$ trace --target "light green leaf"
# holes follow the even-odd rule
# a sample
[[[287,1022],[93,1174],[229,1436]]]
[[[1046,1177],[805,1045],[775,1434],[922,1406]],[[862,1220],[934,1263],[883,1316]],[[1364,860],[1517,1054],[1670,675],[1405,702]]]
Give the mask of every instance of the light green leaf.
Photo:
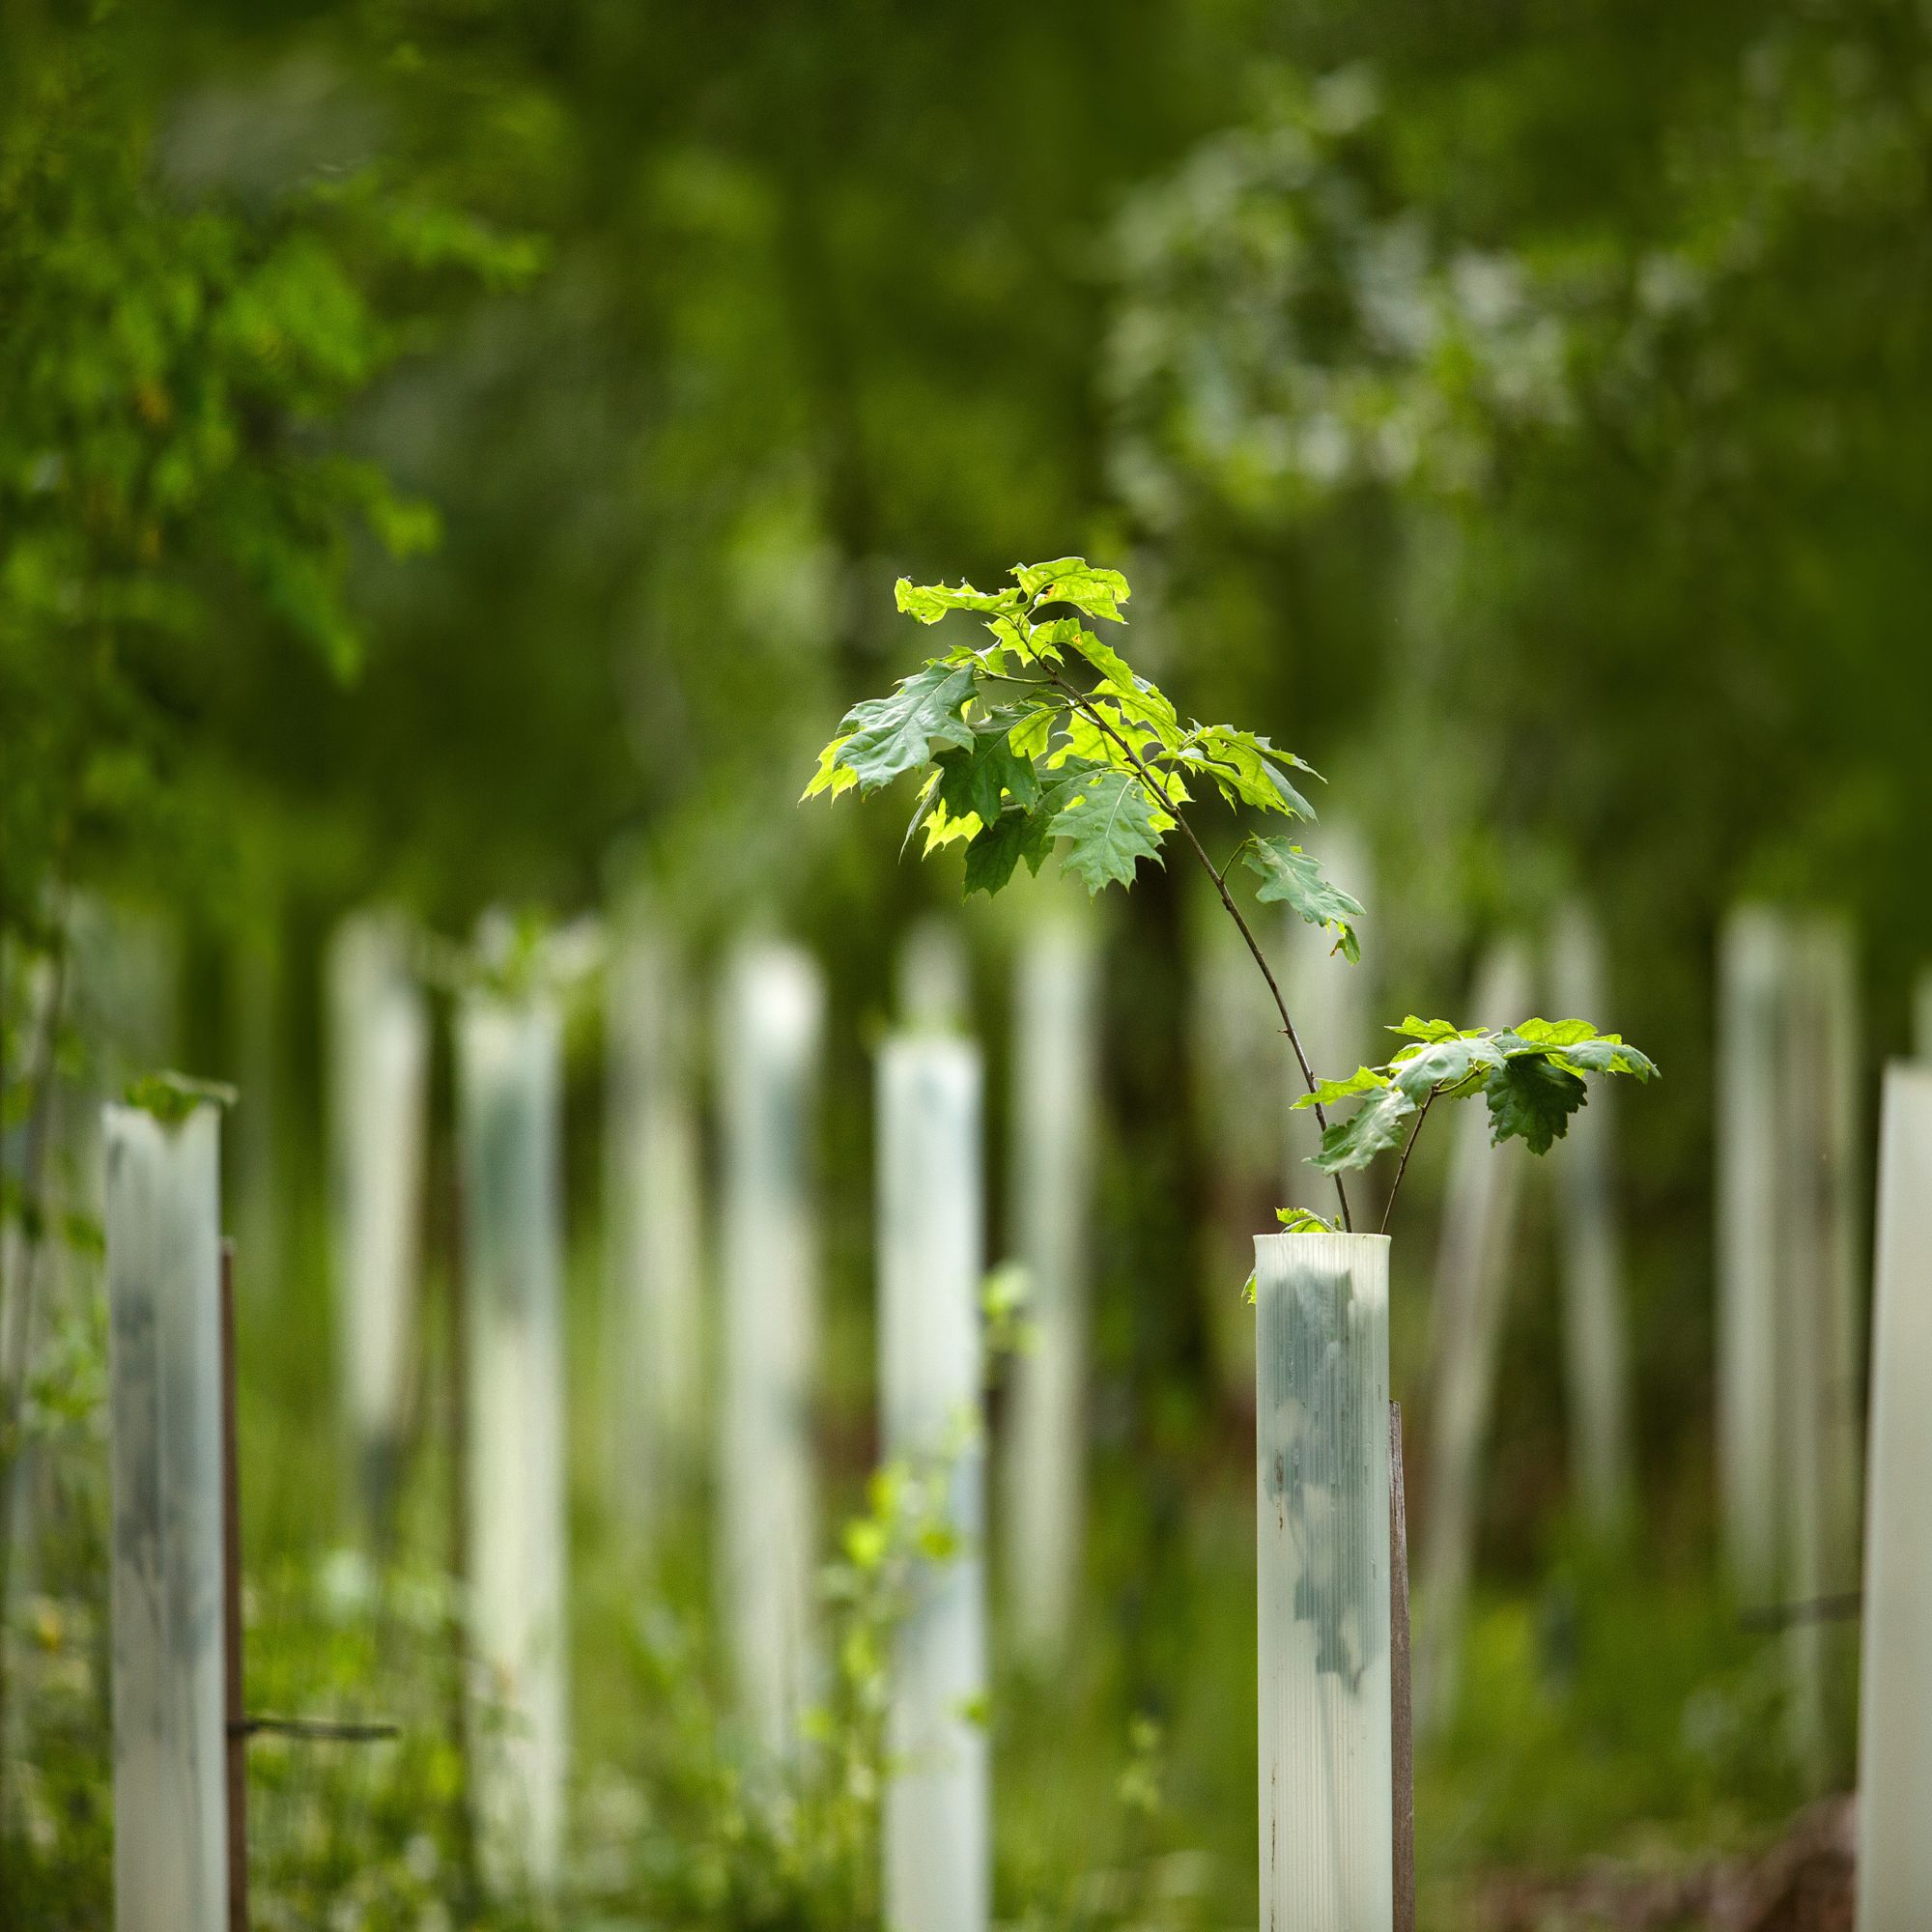
[[[1160,822],[1139,781],[1126,772],[1110,770],[1077,776],[1076,786],[1050,824],[1052,833],[1070,841],[1063,864],[1088,886],[1091,895],[1112,881],[1131,885],[1138,860],[1151,857],[1159,863]]]
[[[1054,706],[1041,706],[1026,713],[1020,722],[1012,727],[1009,735],[1009,744],[1016,756],[1034,761],[1046,753],[1058,708]]]
[[[949,810],[943,797],[936,797],[924,823],[925,838],[922,857],[929,857],[935,852],[954,843],[974,838],[981,828],[981,821],[977,813],[956,814]]]
[[[1425,1020],[1410,1014],[1398,1024],[1387,1027],[1386,1031],[1411,1038],[1427,1041],[1463,1037],[1471,1037],[1481,1029],[1472,1030],[1466,1035],[1451,1022],[1439,1019]]]
[[[1011,572],[1024,595],[1030,598],[1043,585],[1059,576],[1086,568],[1086,558],[1079,556],[1066,556],[1048,561],[1013,566]]]
[[[834,800],[857,784],[857,775],[840,760],[840,754],[849,738],[848,733],[836,737],[821,751],[814,775],[801,796],[801,802],[827,791]]]
[[[1337,1222],[1312,1210],[1301,1208],[1279,1208],[1275,1211],[1276,1217],[1285,1232],[1297,1233],[1337,1233]]]
[[[1312,1092],[1298,1095],[1292,1103],[1293,1110],[1304,1110],[1320,1105],[1325,1109],[1361,1094],[1377,1092],[1391,1084],[1385,1071],[1364,1065],[1359,1067],[1351,1074],[1340,1079],[1321,1078]]]
[[[974,690],[972,669],[932,662],[899,683],[891,696],[856,704],[842,722],[851,731],[838,750],[838,762],[853,772],[863,794],[928,761],[933,742],[966,747],[975,735],[961,714]]]
[[[963,582],[956,589],[943,584],[916,585],[903,577],[895,584],[896,609],[926,624],[936,623],[951,611],[964,610],[1004,614],[1017,614],[1023,607],[1023,598],[1012,587],[985,593]]]
[[[1123,623],[1118,607],[1128,595],[1123,579],[1116,572],[1088,569],[1060,575],[1042,586],[1034,599],[1035,608],[1060,603],[1070,604],[1092,617]]]
[[[1554,1022],[1532,1017],[1510,1031],[1516,1038],[1537,1047],[1567,1046],[1599,1037],[1596,1029],[1588,1022],[1575,1018]]]
[[[1122,622],[1118,606],[1129,600],[1130,593],[1126,579],[1118,571],[1088,565],[1084,558],[1066,557],[1049,563],[1015,567],[1013,573],[1023,590],[1035,606],[1052,603],[1068,603],[1092,616]]]
[[[1179,749],[1180,759],[1208,773],[1230,804],[1244,803],[1262,810],[1313,821],[1318,814],[1281,770],[1283,763],[1304,770],[1312,769],[1293,754],[1277,752],[1265,738],[1228,726],[1197,726]]]
[[[1351,922],[1364,914],[1360,902],[1326,880],[1317,860],[1285,838],[1253,837],[1243,849],[1243,863],[1264,880],[1256,895],[1262,902],[1286,902],[1304,921],[1319,927],[1336,931],[1338,947],[1351,964],[1360,960],[1360,946]]]

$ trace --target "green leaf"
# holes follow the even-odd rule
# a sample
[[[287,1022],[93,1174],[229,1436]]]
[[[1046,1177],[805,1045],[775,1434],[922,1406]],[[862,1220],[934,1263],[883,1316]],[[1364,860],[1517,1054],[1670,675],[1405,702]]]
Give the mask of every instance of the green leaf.
[[[943,798],[935,797],[924,823],[925,838],[922,856],[926,857],[953,843],[974,838],[981,829],[981,821],[977,813],[956,814],[950,811]]]
[[[200,1079],[171,1070],[159,1070],[139,1076],[127,1083],[123,1095],[125,1104],[147,1112],[165,1125],[176,1125],[188,1119],[203,1103],[225,1107],[236,1105],[241,1095],[235,1086]]]
[[[1484,1088],[1491,1115],[1492,1143],[1499,1144],[1511,1138],[1522,1138],[1533,1153],[1547,1153],[1554,1140],[1566,1134],[1569,1118],[1587,1101],[1585,1081],[1536,1051],[1509,1057],[1490,1074]]]
[[[1554,1046],[1563,1047],[1597,1038],[1597,1030],[1588,1022],[1574,1018],[1556,1022],[1532,1017],[1510,1031],[1516,1038],[1539,1047]]]
[[[902,839],[900,850],[901,859],[912,839],[940,802],[939,773],[935,772],[923,783],[919,796],[919,802]]]
[[[1404,1037],[1425,1041],[1465,1037],[1470,1037],[1448,1021],[1439,1019],[1426,1020],[1410,1014],[1398,1024],[1389,1026],[1385,1030]],[[1471,1034],[1482,1031],[1471,1029]]]
[[[1575,1071],[1633,1075],[1643,1083],[1658,1075],[1656,1065],[1649,1057],[1615,1035],[1605,1035],[1565,1047],[1556,1057],[1561,1064]]]
[[[1012,587],[985,593],[963,582],[956,589],[943,584],[916,585],[903,577],[895,584],[896,609],[926,624],[936,623],[951,611],[963,610],[1002,614],[1017,614],[1023,607],[1023,598]]]
[[[1262,902],[1286,902],[1304,921],[1319,927],[1336,931],[1338,947],[1350,963],[1359,962],[1360,945],[1351,922],[1363,914],[1362,904],[1325,879],[1317,860],[1285,838],[1263,838],[1254,836],[1243,849],[1244,864],[1264,880],[1256,895]]]
[[[840,754],[849,738],[849,732],[836,737],[820,752],[814,775],[802,794],[800,803],[828,790],[834,800],[858,783],[857,775],[841,761]]]
[[[1457,1098],[1456,1090],[1477,1072],[1501,1066],[1503,1056],[1492,1039],[1480,1034],[1459,1034],[1403,1050],[1389,1065],[1390,1078],[1418,1105],[1439,1089]]]
[[[1122,622],[1118,606],[1129,600],[1130,593],[1126,579],[1118,571],[1088,565],[1083,557],[1066,557],[1045,564],[1015,566],[1013,573],[1023,590],[1036,607],[1053,603],[1067,603],[1094,617]]]
[[[1030,710],[1009,733],[1009,743],[1016,756],[1030,760],[1038,758],[1046,753],[1059,707],[1048,705]]]
[[[1025,596],[1031,598],[1045,584],[1059,576],[1086,568],[1086,558],[1078,556],[1066,556],[1047,561],[1012,567],[1011,573]]]
[[[1208,773],[1229,804],[1244,803],[1262,810],[1313,821],[1318,814],[1279,768],[1283,764],[1312,770],[1294,754],[1278,752],[1265,738],[1228,726],[1197,726],[1180,748],[1178,755],[1185,762]]]
[[[1339,1231],[1335,1221],[1312,1210],[1297,1208],[1280,1208],[1275,1210],[1276,1218],[1286,1233],[1323,1233],[1332,1234]]]
[[[962,816],[973,811],[989,826],[1002,814],[1002,793],[1009,791],[1015,803],[1028,810],[1037,802],[1041,787],[1031,761],[1015,755],[1009,741],[1009,727],[1003,725],[990,731],[976,732],[970,746],[946,750],[938,757],[940,795],[950,811]]]
[[[1399,1087],[1393,1085],[1377,1091],[1347,1122],[1331,1123],[1322,1136],[1319,1151],[1311,1160],[1316,1167],[1328,1174],[1364,1168],[1379,1154],[1400,1144],[1406,1121],[1416,1112],[1416,1103]]]
[[[978,890],[996,895],[1009,880],[1019,861],[1024,860],[1035,876],[1052,846],[1052,809],[1044,808],[1036,810],[1009,810],[980,831],[966,849],[964,894],[969,896]]]
[[[1552,1022],[1534,1017],[1495,1037],[1506,1057],[1525,1052],[1550,1051],[1557,1064],[1576,1073],[1628,1074],[1646,1082],[1658,1072],[1649,1057],[1624,1041],[1619,1034],[1601,1034],[1586,1021],[1575,1018]]]
[[[1327,1078],[1319,1080],[1314,1090],[1298,1096],[1292,1103],[1292,1110],[1304,1110],[1320,1105],[1325,1109],[1361,1094],[1378,1092],[1392,1084],[1383,1070],[1364,1065],[1359,1067],[1351,1074],[1341,1079]]]
[[[1070,847],[1062,862],[1095,894],[1110,882],[1131,885],[1138,860],[1151,857],[1159,863],[1159,836],[1162,826],[1139,781],[1126,772],[1108,770],[1075,777],[1075,789],[1051,822],[1052,835],[1067,838]]]
[[[961,747],[972,744],[974,732],[961,714],[974,690],[973,670],[933,662],[899,682],[892,696],[855,705],[842,722],[851,731],[838,750],[837,762],[853,773],[863,794],[928,761],[933,742]]]

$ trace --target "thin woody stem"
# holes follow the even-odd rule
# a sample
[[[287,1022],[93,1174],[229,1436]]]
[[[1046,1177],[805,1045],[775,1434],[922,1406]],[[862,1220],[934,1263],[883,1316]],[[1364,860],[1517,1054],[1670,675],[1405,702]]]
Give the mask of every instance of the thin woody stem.
[[[1420,1111],[1398,1166],[1378,1232],[1386,1233],[1396,1197],[1416,1143],[1435,1095],[1435,1090],[1432,1089]]]
[[[1134,749],[1077,689],[1056,675],[1050,681],[1125,754],[1136,772],[1173,816],[1213,884],[1225,909],[1235,923],[1264,980],[1309,1092],[1315,1094],[1320,1085],[1300,1040],[1272,970],[1241,912],[1192,828],[1161,781]],[[1344,1231],[1352,1232],[1352,1221],[1344,1183],[1339,1173],[1333,1176]],[[1313,1108],[1319,1127],[1325,1133],[1327,1124],[1324,1111],[1318,1099]]]

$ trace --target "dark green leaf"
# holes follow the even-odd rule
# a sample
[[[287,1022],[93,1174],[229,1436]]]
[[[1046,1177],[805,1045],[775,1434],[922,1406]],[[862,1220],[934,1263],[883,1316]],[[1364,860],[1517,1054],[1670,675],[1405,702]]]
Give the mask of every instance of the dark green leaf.
[[[965,849],[965,895],[980,890],[993,895],[1006,885],[1022,858],[1036,876],[1052,844],[1050,807],[1030,811],[1012,808],[982,827]]]
[[[1161,824],[1139,781],[1127,773],[1109,770],[1082,776],[1050,825],[1053,834],[1070,841],[1063,863],[1095,894],[1111,881],[1130,886],[1140,858],[1157,858]]]
[[[838,765],[854,773],[863,793],[870,791],[929,760],[933,742],[961,747],[971,744],[975,735],[961,714],[974,690],[973,670],[934,662],[900,682],[891,696],[856,704],[843,721],[850,733],[837,753]]]
[[[1360,959],[1359,942],[1351,922],[1363,914],[1361,903],[1324,878],[1318,861],[1285,838],[1252,838],[1242,852],[1245,865],[1264,880],[1256,895],[1263,902],[1284,902],[1308,923],[1336,932],[1340,949],[1352,964]]]
[[[1348,1122],[1331,1123],[1322,1136],[1320,1149],[1312,1163],[1327,1174],[1365,1168],[1376,1156],[1399,1144],[1406,1122],[1416,1111],[1415,1102],[1398,1087],[1390,1086],[1375,1092]]]
[[[1484,1087],[1492,1119],[1492,1139],[1496,1145],[1512,1138],[1522,1138],[1534,1154],[1547,1152],[1555,1139],[1566,1134],[1569,1117],[1584,1104],[1588,1094],[1583,1080],[1538,1052],[1525,1052],[1506,1060],[1491,1073]]]
[[[1040,786],[1031,760],[1015,755],[1009,741],[1009,724],[1002,723],[996,729],[976,732],[970,746],[946,750],[937,758],[940,775],[940,794],[950,811],[958,816],[976,812],[988,827],[1002,814],[1002,793],[1009,791],[1016,804],[1029,810],[1039,798]]]

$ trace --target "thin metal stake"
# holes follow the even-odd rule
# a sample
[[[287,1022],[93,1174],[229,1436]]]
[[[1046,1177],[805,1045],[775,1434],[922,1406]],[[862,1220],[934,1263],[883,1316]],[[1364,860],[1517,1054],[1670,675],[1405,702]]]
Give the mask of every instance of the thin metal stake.
[[[247,1932],[249,1919],[247,1900],[246,1741],[249,1728],[244,1710],[241,1527],[240,1522],[233,1275],[234,1242],[222,1239],[219,1293],[221,1407],[224,1698],[229,1932]]]
[[[1416,1916],[1414,1795],[1407,1551],[1401,1406],[1389,1403],[1391,1501],[1390,1529],[1390,1624],[1392,1731],[1394,1932],[1414,1932]]]

